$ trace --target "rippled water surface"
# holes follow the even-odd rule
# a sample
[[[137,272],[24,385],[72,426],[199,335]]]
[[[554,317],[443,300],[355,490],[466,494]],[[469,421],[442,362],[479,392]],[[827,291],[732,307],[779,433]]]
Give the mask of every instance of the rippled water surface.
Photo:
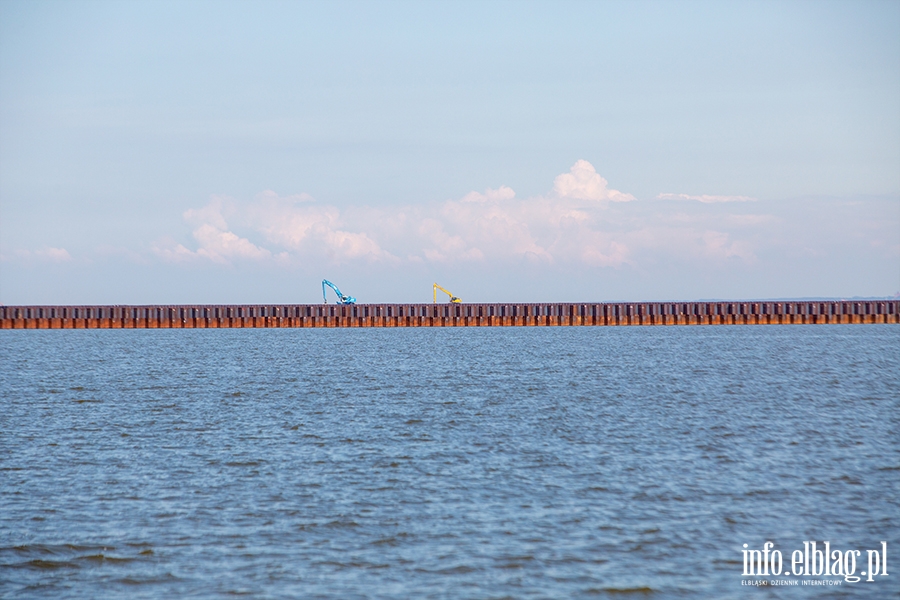
[[[898,597],[900,589],[900,326],[844,326],[271,330],[152,330],[0,331],[0,597],[214,597],[239,594],[262,598],[717,598]],[[887,541],[893,573],[873,583],[844,583],[833,588],[753,588],[743,585],[742,544],[758,549],[768,540],[787,557],[806,540],[830,541],[832,548],[874,550]]]

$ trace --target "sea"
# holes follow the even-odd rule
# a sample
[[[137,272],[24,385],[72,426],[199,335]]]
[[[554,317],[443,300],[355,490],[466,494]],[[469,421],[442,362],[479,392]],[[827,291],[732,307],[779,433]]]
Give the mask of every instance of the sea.
[[[290,598],[384,599],[655,598],[900,598],[900,327],[893,325],[782,325],[778,326],[155,330],[7,330],[0,332],[0,598]]]

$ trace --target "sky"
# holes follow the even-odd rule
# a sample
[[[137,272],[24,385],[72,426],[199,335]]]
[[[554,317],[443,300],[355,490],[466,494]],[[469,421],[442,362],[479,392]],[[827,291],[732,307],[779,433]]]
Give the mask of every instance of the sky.
[[[890,297],[900,292],[900,2],[548,2],[61,2],[0,0],[0,304],[321,303],[321,279],[328,278],[361,302],[430,302],[435,281],[467,302],[636,301],[727,299]]]

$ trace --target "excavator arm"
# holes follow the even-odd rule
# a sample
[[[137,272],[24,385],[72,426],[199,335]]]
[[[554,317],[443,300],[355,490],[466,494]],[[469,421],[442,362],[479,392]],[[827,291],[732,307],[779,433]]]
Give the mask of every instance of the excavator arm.
[[[345,305],[350,304],[356,304],[356,298],[351,296],[344,295],[334,283],[323,279],[322,283],[323,297],[323,302],[327,304],[326,286],[330,287],[335,292],[338,297],[337,303]]]
[[[461,303],[462,301],[460,298],[456,297],[450,292],[438,284],[434,283],[433,286],[433,295],[434,303],[436,303],[437,291],[439,290],[447,294],[450,298],[450,303]]]

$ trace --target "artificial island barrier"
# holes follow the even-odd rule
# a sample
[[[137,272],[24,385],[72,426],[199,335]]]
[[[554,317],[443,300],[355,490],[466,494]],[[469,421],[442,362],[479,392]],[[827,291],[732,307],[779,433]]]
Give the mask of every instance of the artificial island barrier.
[[[496,326],[611,326],[634,325],[732,325],[900,323],[900,300],[884,301],[778,301],[622,303],[559,303],[421,304],[365,304],[343,305],[308,304],[227,305],[75,306],[0,306],[0,329],[250,328],[423,327]]]

